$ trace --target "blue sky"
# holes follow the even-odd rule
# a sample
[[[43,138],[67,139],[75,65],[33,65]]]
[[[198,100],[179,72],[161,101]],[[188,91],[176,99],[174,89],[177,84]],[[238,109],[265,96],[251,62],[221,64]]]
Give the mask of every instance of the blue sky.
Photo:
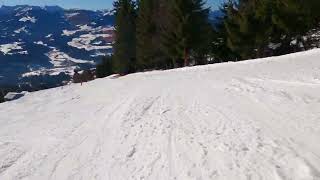
[[[93,10],[100,9],[108,9],[112,8],[112,6],[113,0],[0,0],[0,6],[3,5],[15,5],[19,4],[19,5],[23,4],[36,5],[42,6],[47,5],[58,5],[65,8],[72,8],[91,9],[95,9]],[[224,0],[207,0],[209,6],[210,6],[214,9],[218,8],[216,7]]]

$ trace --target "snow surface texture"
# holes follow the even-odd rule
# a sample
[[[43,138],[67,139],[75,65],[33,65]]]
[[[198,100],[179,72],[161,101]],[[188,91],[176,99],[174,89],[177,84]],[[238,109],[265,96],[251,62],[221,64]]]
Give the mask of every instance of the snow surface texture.
[[[96,179],[103,180],[210,180],[245,180],[249,179],[280,180],[320,180],[320,49],[306,52],[272,58],[250,61],[178,69],[163,72],[159,71],[134,74],[118,78],[110,77],[93,81],[82,85],[74,84],[58,88],[31,93],[15,101],[0,104],[0,180],[42,180],[46,179],[67,180],[77,179],[92,180]]]

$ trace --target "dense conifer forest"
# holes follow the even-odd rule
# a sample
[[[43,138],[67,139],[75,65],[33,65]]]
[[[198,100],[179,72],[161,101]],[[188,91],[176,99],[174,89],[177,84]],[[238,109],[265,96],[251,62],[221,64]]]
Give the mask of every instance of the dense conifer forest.
[[[106,57],[97,67],[98,77],[104,77],[113,73],[125,74],[156,69],[168,69],[196,65],[234,61],[280,55],[306,50],[315,47],[312,37],[307,36],[309,32],[318,28],[320,20],[320,0],[309,0],[305,1],[297,0],[250,0],[228,1],[221,6],[220,10],[223,14],[214,25],[210,22],[209,17],[210,8],[206,7],[204,0],[142,0],[138,1],[128,0],[117,0],[114,4],[116,19],[115,25],[116,31],[115,36],[114,52],[112,57]]]

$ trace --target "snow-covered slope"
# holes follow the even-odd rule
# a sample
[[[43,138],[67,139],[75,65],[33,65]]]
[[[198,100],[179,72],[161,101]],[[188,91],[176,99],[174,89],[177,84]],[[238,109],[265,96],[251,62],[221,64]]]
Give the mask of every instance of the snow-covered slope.
[[[67,179],[104,180],[143,180],[207,180],[211,179],[236,180],[258,179],[273,180],[320,180],[320,49],[307,52],[272,58],[258,60],[179,69],[175,70],[132,74],[124,77],[99,79],[83,85],[76,84],[28,94],[19,100],[0,104],[0,180],[39,180],[50,179],[63,180]]]

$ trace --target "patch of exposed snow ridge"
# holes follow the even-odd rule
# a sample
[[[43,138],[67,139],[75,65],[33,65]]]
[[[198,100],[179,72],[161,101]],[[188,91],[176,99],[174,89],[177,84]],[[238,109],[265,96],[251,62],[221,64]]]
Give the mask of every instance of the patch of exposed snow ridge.
[[[310,51],[283,56],[236,63],[230,63],[133,74],[117,78],[111,77],[96,80],[82,85],[74,84],[62,87],[28,94],[18,100],[0,104],[0,179],[65,180],[71,179],[120,180],[134,180],[138,179],[153,180],[210,180],[246,180],[250,179],[273,180],[320,180],[320,60],[320,49]],[[57,51],[51,53],[55,59],[62,59],[66,56]]]
[[[73,35],[78,32],[85,31],[90,32],[94,32],[94,28],[90,27],[92,26],[84,25],[78,25],[76,26],[80,29],[74,30],[63,30],[62,36],[69,36]]]
[[[36,41],[38,42],[34,42],[34,44],[46,46],[49,46],[46,44],[42,42],[44,41]]]
[[[24,27],[21,28],[14,31],[14,32],[18,34],[22,32],[24,32],[28,34],[30,34],[26,29],[25,25]]]
[[[74,73],[74,70],[78,68],[77,66],[65,66],[67,67],[45,68],[41,68],[37,70],[33,70],[29,72],[22,74],[21,77],[26,77],[41,76],[48,75],[53,76],[61,74],[59,73],[64,73],[70,75],[71,77]]]
[[[84,49],[88,51],[95,50],[107,49],[111,49],[112,47],[112,45],[105,45],[101,46],[97,45],[94,45],[94,43],[90,44],[99,37],[107,38],[112,36],[109,34],[85,34],[83,35],[82,35],[78,38],[73,38],[71,42],[68,42],[68,45],[79,49]]]
[[[76,63],[85,63],[94,64],[94,62],[93,61],[85,60],[78,59],[71,57],[67,54],[58,50],[59,49],[54,49],[47,54],[47,55],[50,59],[50,63],[54,65],[54,67],[59,67],[70,66],[70,62],[72,65]]]
[[[19,12],[14,16],[20,16],[28,13],[28,12],[32,10],[32,7],[28,7],[24,8],[23,7],[19,7],[14,10]]]
[[[109,33],[115,29],[112,27],[104,28],[100,26],[95,28],[92,27],[87,25],[79,25],[77,30],[63,30],[62,36],[69,36],[73,35],[78,32],[88,32],[87,34],[83,34],[76,38],[74,38],[69,42],[68,43],[69,46],[74,47],[80,49],[85,49],[86,51],[99,50],[111,49],[113,45],[101,45],[102,41],[95,41],[96,39],[101,38],[105,39],[113,37],[111,36],[113,35]]]
[[[38,20],[35,19],[35,17],[25,16],[27,17],[21,17],[23,18],[19,19],[19,21],[24,22],[30,21],[30,22],[34,23]]]
[[[0,52],[1,52],[5,55],[11,55],[15,54],[10,51],[18,50],[22,50],[22,47],[19,45],[23,44],[19,42],[15,42],[13,43],[0,45]]]
[[[44,37],[49,38],[50,38],[54,35],[52,34],[48,34],[48,35]]]
[[[69,14],[65,14],[65,15],[67,18],[71,18],[80,14],[81,13],[67,13]]]
[[[78,31],[76,30],[71,31],[69,30],[63,30],[62,36],[70,36],[76,33]]]

